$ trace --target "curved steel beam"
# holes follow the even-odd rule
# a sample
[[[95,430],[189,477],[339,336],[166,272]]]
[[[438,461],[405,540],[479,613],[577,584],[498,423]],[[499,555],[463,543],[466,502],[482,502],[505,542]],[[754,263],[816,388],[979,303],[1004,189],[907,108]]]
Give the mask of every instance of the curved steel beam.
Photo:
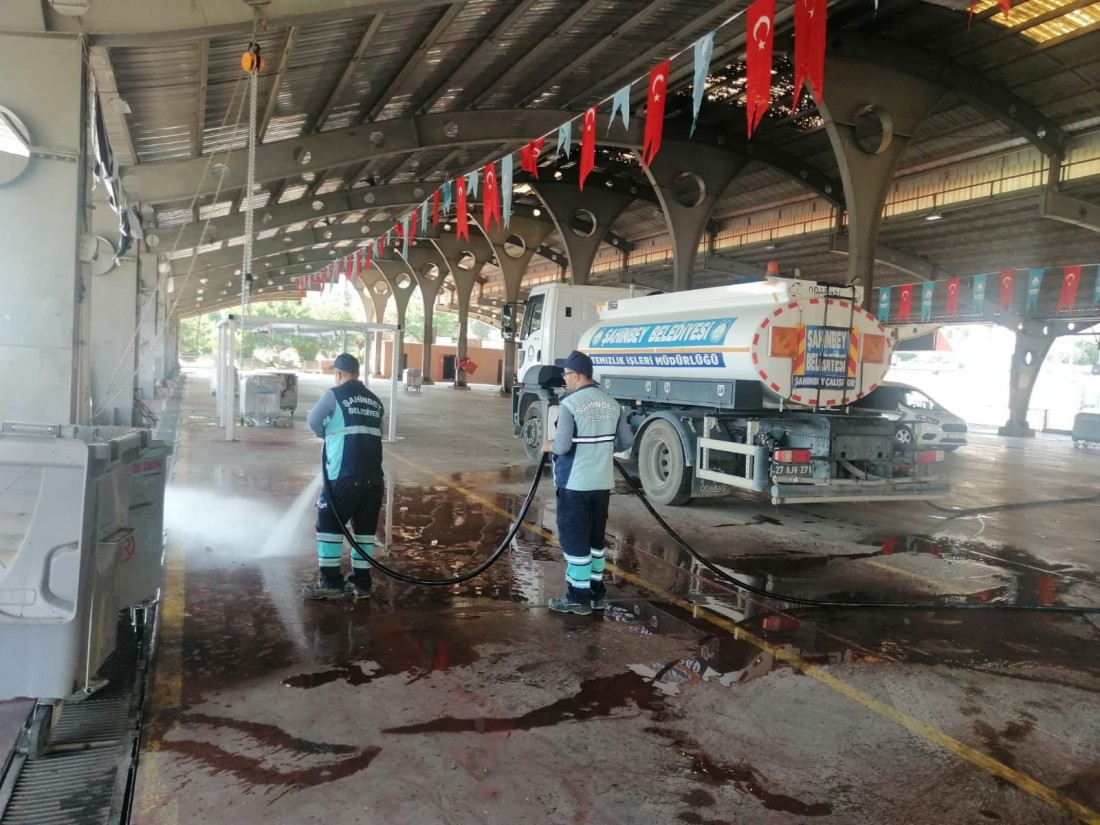
[[[420,151],[465,145],[523,143],[555,131],[564,122],[578,116],[576,112],[556,110],[481,110],[427,115],[378,122],[362,126],[269,143],[257,148],[255,180],[260,183],[295,177],[307,173]],[[177,161],[133,165],[122,169],[124,186],[133,200],[153,204],[189,200],[196,195],[209,195],[220,189],[225,192],[245,186],[247,169],[247,151],[243,149],[218,154],[208,170],[208,156]],[[627,131],[616,129],[616,140],[601,140],[606,145],[639,146],[643,135],[640,122]],[[608,115],[599,116],[600,135],[607,133]]]
[[[992,115],[1026,138],[1047,157],[1063,157],[1067,136],[1059,124],[997,81],[939,54],[887,39],[842,29],[829,35],[830,58],[878,65],[934,83],[954,91],[971,105]]]

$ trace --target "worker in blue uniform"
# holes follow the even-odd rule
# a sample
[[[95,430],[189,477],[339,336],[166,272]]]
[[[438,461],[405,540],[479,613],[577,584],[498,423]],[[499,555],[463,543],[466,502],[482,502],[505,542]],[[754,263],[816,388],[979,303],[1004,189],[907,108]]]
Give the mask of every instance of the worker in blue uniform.
[[[351,551],[351,572],[346,581],[341,572],[344,538],[340,521],[352,523],[352,534],[366,555],[372,555],[384,489],[382,462],[382,439],[383,403],[359,380],[360,368],[359,360],[347,352],[335,358],[333,367],[335,386],[327,390],[308,414],[307,425],[325,444],[324,472],[330,483],[331,493],[323,487],[317,506],[316,535],[319,570],[318,580],[302,589],[306,599],[342,598],[349,594],[357,598],[369,595],[371,584],[370,564],[354,547]]]
[[[544,442],[543,451],[552,453],[557,502],[557,528],[566,563],[566,591],[564,596],[551,598],[548,606],[553,611],[583,615],[607,608],[606,587],[603,581],[605,565],[605,533],[613,475],[614,453],[628,449],[633,444],[633,435],[622,407],[593,380],[593,365],[589,355],[574,350],[568,357],[554,362],[562,368],[567,391],[561,398],[555,438]]]

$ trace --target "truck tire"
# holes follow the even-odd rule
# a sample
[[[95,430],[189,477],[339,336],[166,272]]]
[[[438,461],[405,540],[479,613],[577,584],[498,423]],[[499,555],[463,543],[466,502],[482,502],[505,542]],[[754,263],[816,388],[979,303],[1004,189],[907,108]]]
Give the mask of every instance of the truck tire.
[[[539,403],[535,402],[529,405],[524,414],[521,436],[526,456],[533,463],[538,463],[541,459],[545,428]]]
[[[646,496],[653,502],[668,505],[684,505],[690,500],[692,472],[686,461],[681,439],[674,426],[668,421],[657,419],[647,426],[643,432],[638,455],[639,473]]]

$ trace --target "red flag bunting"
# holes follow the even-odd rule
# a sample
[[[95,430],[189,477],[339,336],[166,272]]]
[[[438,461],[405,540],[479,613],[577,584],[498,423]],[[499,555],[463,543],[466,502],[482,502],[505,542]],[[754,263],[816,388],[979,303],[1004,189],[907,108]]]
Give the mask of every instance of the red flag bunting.
[[[1011,9],[1011,0],[999,0],[1000,11],[1007,17]]]
[[[596,107],[592,107],[584,111],[579,174],[579,188],[583,191],[584,182],[589,173],[593,170],[594,166]]]
[[[399,220],[394,226],[394,230],[398,239],[402,238],[404,234],[402,225]]]
[[[491,222],[494,217],[499,228],[501,224],[500,205],[497,176],[495,169],[495,163],[491,162],[485,167],[484,176],[483,214],[484,226],[486,230],[491,229]]]
[[[465,175],[459,175],[456,180],[457,198],[456,237],[469,240],[466,186]]]
[[[827,4],[826,0],[796,0],[795,19],[795,43],[794,104],[791,111],[796,110],[804,81],[808,83],[819,101],[823,95],[824,62],[825,58]]]
[[[540,154],[544,144],[545,137],[539,137],[539,138],[525,145],[521,150],[521,169],[531,174],[538,180],[538,162]]]
[[[663,125],[667,93],[667,85],[670,68],[670,60],[665,60],[651,71],[649,81],[643,141],[642,162],[649,167],[660,147],[663,130]]]
[[[770,105],[772,60],[773,51],[775,0],[756,0],[747,10],[747,45],[746,62],[747,66],[746,105],[746,114],[749,139]]]
[[[418,210],[414,209],[411,213],[410,217],[408,239],[409,245],[412,246],[416,235],[418,216]]]
[[[907,284],[900,286],[900,294],[897,315],[898,320],[909,320],[911,316],[912,296],[912,285]]]
[[[384,255],[386,241],[386,237],[387,236],[383,235],[378,238],[378,253],[380,256]]]
[[[432,223],[433,227],[438,227],[439,221],[440,206],[441,194],[439,188],[433,193],[432,204]]]
[[[1001,310],[1005,311],[1011,308],[1013,296],[1013,290],[1014,270],[1010,269],[1000,271],[1000,294],[999,305]]]
[[[1059,300],[1056,311],[1071,310],[1075,307],[1077,290],[1081,275],[1081,266],[1070,266],[1064,268],[1064,276]]]
[[[960,284],[960,278],[952,278],[947,280],[947,293],[945,305],[945,314],[951,316],[958,315],[958,303]]]
[[[372,257],[373,245],[369,243],[365,248],[365,268],[370,268],[373,264]]]

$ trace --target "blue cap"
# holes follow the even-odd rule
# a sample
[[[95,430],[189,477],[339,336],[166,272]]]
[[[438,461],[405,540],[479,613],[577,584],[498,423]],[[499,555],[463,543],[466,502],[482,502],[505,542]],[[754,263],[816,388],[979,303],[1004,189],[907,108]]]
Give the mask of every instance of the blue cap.
[[[593,364],[591,358],[586,354],[580,351],[574,350],[564,359],[556,359],[555,365],[588,377],[592,377],[593,373]]]
[[[332,369],[345,373],[353,375],[359,375],[360,371],[360,363],[357,358],[348,353],[342,353],[336,357]]]

